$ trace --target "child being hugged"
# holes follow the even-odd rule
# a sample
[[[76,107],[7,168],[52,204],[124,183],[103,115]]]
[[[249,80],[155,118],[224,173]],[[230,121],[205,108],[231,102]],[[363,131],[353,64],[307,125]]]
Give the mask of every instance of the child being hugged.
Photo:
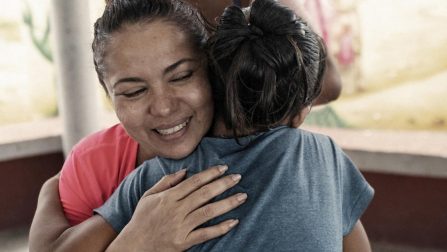
[[[247,193],[246,203],[231,212],[207,222],[202,226],[210,226],[228,219],[240,219],[240,224],[223,237],[192,247],[192,251],[342,251],[357,246],[357,251],[370,251],[367,237],[359,220],[375,193],[350,159],[329,137],[295,128],[301,123],[321,89],[321,79],[324,72],[326,53],[321,40],[309,26],[292,11],[271,0],[256,0],[247,12],[235,6],[228,7],[220,18],[220,22],[215,33],[208,42],[208,49],[211,81],[215,103],[215,116],[212,136],[204,138],[193,153],[181,160],[158,158],[148,160],[126,178],[108,201],[100,208],[95,210],[118,232],[129,222],[140,198],[150,188],[165,175],[187,168],[189,176],[200,172],[202,168],[217,165],[229,166],[227,173],[241,174],[242,178],[237,185],[216,198],[215,201],[242,191]]]

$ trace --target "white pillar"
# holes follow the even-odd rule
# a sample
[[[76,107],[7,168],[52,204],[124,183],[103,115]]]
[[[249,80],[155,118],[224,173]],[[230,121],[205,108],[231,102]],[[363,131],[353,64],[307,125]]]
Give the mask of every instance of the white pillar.
[[[88,0],[52,0],[51,23],[54,36],[54,61],[56,68],[58,87],[58,93],[59,115],[61,116],[63,128],[63,149],[66,155],[74,145],[84,136],[98,129],[100,124],[100,114],[97,84],[92,61],[91,42],[92,38],[91,34],[93,29],[89,21],[89,13]]]

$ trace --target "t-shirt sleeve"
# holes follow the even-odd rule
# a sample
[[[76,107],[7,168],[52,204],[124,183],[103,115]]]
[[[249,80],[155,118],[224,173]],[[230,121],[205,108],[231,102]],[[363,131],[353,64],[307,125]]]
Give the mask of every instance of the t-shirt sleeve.
[[[374,192],[373,188],[367,182],[359,170],[342,150],[334,144],[336,146],[337,160],[339,168],[341,182],[342,196],[343,237],[344,236],[348,235],[352,230],[354,226],[366,209],[373,198]]]
[[[94,209],[94,213],[103,217],[112,227],[118,234],[125,227],[130,220],[134,212],[139,200],[143,196],[146,186],[142,183],[145,181],[144,176],[144,164],[131,173],[126,177],[108,200],[101,207]]]
[[[59,192],[62,206],[67,219],[72,226],[80,223],[92,215],[92,205],[84,190],[86,181],[82,178],[85,176],[80,175],[78,169],[83,165],[79,163],[80,159],[76,150],[71,151],[62,168],[59,185]]]
[[[75,145],[64,163],[61,173],[59,183],[59,190],[60,198],[65,215],[71,225],[79,224],[93,215],[93,210],[103,205],[127,174],[134,170],[138,147],[138,143],[131,139],[120,125],[116,125],[88,136]]]

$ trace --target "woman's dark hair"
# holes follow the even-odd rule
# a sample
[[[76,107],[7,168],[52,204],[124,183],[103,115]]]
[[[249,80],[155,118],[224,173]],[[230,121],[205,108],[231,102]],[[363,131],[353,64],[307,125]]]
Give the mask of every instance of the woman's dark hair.
[[[197,47],[197,49],[203,49],[208,38],[208,32],[209,24],[204,20],[199,12],[190,4],[181,0],[107,0],[105,9],[101,17],[95,22],[94,29],[94,39],[92,45],[95,67],[99,80],[101,84],[107,92],[104,81],[104,76],[105,70],[104,59],[107,53],[106,47],[112,33],[117,31],[125,25],[130,24],[147,23],[156,20],[163,20],[172,23],[183,31],[191,38],[192,45]]]
[[[247,18],[239,7],[231,6],[226,9],[221,17],[216,33],[210,38],[207,50],[209,54],[212,84],[216,106],[216,113],[223,116],[226,127],[233,130],[236,137],[247,133],[252,130],[266,130],[277,125],[287,119],[290,125],[292,118],[299,114],[302,109],[311,104],[321,91],[321,80],[324,72],[326,55],[325,48],[320,37],[313,32],[308,25],[291,10],[280,5],[275,0],[254,0]]]

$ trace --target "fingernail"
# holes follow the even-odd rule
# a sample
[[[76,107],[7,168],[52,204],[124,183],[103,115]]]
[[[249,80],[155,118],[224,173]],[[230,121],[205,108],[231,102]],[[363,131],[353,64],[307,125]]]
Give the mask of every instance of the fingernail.
[[[241,175],[239,174],[235,174],[231,175],[231,178],[236,182],[240,180],[241,179]]]
[[[242,202],[246,200],[248,196],[247,195],[246,193],[241,193],[235,198],[240,202]]]
[[[185,173],[187,169],[185,168],[183,169],[182,169],[176,172],[175,174],[177,175],[183,173]]]
[[[223,173],[228,170],[228,166],[226,165],[223,165],[219,166],[218,170],[222,173]]]
[[[236,220],[232,220],[229,224],[229,227],[232,228],[238,224],[239,222],[239,220],[238,219],[234,219]]]

